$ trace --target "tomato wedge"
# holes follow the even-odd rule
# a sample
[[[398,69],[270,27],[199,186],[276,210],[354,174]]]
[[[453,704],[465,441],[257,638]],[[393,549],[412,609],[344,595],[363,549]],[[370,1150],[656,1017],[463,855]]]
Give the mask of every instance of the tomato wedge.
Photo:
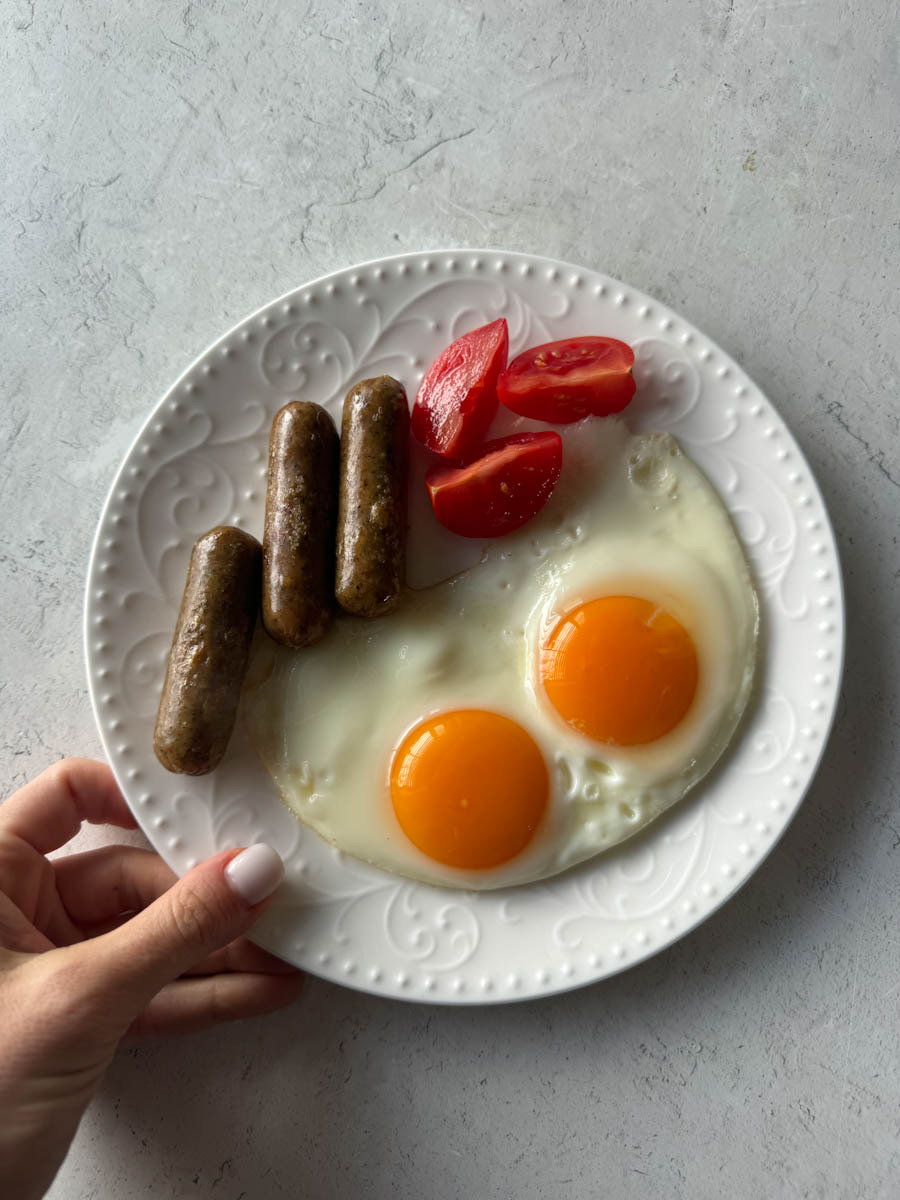
[[[590,415],[607,415],[622,411],[634,395],[636,387],[632,372],[634,353],[630,346],[619,340],[603,337],[580,337],[548,343],[528,349],[513,360],[498,379],[498,395],[501,403],[517,414],[551,423],[568,424]]]
[[[518,528],[536,515],[549,498],[559,478],[562,464],[562,439],[557,432],[540,432],[514,435],[486,442],[483,457],[463,467],[433,466],[426,475],[426,483],[434,512],[441,524],[453,532],[467,538],[484,538],[501,536]]]
[[[411,415],[412,435],[425,447],[454,462],[464,462],[475,454],[497,410],[497,379],[507,362],[508,348],[507,320],[501,318],[461,336],[444,350],[432,364],[421,383]]]

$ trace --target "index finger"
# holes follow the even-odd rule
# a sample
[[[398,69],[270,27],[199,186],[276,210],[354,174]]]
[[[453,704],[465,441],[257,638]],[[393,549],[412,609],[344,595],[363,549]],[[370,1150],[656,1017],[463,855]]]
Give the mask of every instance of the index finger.
[[[119,790],[109,767],[97,761],[79,758],[67,758],[53,765],[0,804],[0,833],[18,837],[43,854],[59,848],[75,836],[84,820],[94,824],[109,824],[128,829],[136,828],[136,822]]]

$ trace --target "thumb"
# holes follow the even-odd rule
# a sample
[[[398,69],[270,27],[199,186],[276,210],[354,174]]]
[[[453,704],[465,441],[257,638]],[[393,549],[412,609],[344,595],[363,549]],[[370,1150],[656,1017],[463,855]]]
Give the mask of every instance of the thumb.
[[[265,843],[257,843],[240,852],[226,851],[197,865],[148,907],[115,930],[81,944],[80,949],[91,957],[91,974],[117,1017],[129,1023],[159,990],[201,960],[248,931],[262,912],[264,902],[283,880],[284,866],[277,852]]]

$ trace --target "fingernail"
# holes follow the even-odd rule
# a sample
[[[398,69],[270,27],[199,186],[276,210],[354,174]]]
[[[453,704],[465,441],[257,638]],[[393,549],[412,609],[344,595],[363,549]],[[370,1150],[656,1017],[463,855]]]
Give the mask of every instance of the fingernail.
[[[226,880],[234,892],[247,904],[251,906],[257,904],[274,892],[284,877],[284,864],[278,853],[270,846],[264,843],[256,843],[243,851],[232,860],[225,869]]]

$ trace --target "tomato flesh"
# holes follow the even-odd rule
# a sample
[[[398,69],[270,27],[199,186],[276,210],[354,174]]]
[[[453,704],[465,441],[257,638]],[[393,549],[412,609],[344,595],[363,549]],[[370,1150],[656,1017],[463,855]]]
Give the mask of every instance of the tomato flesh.
[[[453,532],[467,538],[484,538],[501,536],[518,528],[536,515],[548,500],[559,478],[562,464],[562,439],[557,432],[519,434],[486,442],[481,458],[463,467],[433,466],[425,477],[434,513],[440,523]]]
[[[634,352],[626,343],[607,337],[580,337],[544,344],[527,350],[513,360],[499,378],[497,387],[500,403],[517,414],[551,423],[568,424],[590,415],[607,415],[622,411],[633,397],[636,387],[632,372]]]
[[[497,381],[508,360],[508,331],[506,319],[501,318],[461,336],[444,350],[432,364],[421,383],[411,415],[411,429],[414,437],[428,449],[453,462],[464,462],[476,453],[497,410]]]

